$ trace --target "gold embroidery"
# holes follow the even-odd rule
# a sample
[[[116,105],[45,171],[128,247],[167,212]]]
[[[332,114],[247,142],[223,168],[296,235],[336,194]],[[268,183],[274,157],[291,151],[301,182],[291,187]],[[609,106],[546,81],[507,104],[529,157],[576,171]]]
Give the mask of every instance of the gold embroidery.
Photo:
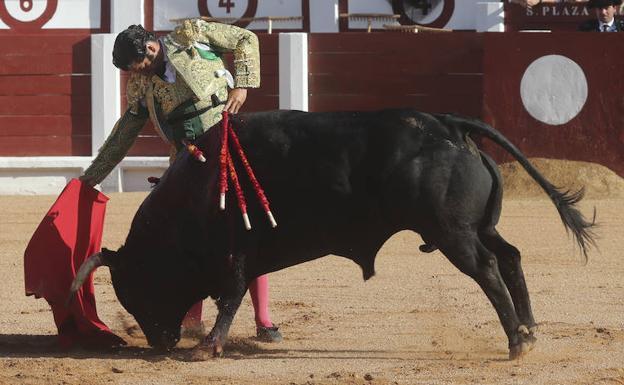
[[[170,59],[179,56],[179,60],[172,60],[172,63],[187,81],[190,86],[201,100],[211,95],[206,93],[206,88],[198,86],[195,81],[214,80],[214,70],[225,68],[222,60],[211,61],[211,71],[201,74],[198,70],[191,74],[188,67],[195,59],[199,59],[193,44],[197,42],[206,44],[218,52],[232,52],[234,57],[234,73],[235,87],[256,88],[260,86],[260,77],[259,44],[257,36],[250,31],[230,25],[205,21],[198,19],[184,21],[165,41],[169,43],[172,48],[169,55]],[[180,53],[180,47],[189,48],[193,55],[189,55],[186,51]]]
[[[166,116],[174,110],[178,105],[187,100],[193,98],[193,93],[180,76],[176,76],[176,80],[175,83],[169,83],[159,78],[158,76],[154,75],[152,79],[154,87],[153,90],[154,97],[160,104],[164,115]]]
[[[196,40],[196,34],[193,27],[193,20],[185,20],[181,25],[177,26],[170,36],[175,42],[185,48],[190,48]]]
[[[132,73],[129,78],[127,83],[126,92],[128,107],[132,113],[136,115],[139,110],[139,106],[140,102],[145,96],[149,80],[147,76],[136,73]]]

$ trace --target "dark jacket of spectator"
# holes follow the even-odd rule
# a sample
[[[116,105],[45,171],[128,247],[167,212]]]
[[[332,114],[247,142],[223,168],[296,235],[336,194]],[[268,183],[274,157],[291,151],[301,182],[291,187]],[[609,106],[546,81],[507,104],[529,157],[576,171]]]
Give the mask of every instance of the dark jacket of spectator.
[[[592,20],[588,20],[583,23],[579,27],[579,31],[588,32],[624,32],[624,20],[615,19],[609,31],[603,31],[601,30],[599,21],[596,19]]]
[[[622,0],[589,0],[587,3],[587,8],[594,9],[596,17],[595,19],[586,21],[579,26],[579,31],[592,32],[619,32],[624,31],[624,21],[616,19],[614,18],[617,13],[617,8],[622,4]]]

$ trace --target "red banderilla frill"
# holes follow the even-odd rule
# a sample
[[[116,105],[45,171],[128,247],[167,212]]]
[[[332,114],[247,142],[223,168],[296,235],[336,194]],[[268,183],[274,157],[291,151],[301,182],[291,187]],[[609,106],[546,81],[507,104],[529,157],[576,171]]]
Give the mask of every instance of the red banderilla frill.
[[[272,226],[276,228],[277,224],[270,210],[269,202],[252,169],[230,121],[228,112],[223,110],[222,131],[222,138],[220,154],[220,177],[219,181],[220,199],[220,209],[225,210],[225,195],[228,189],[227,177],[229,172],[230,179],[232,180],[236,193],[238,204],[242,214],[246,229],[250,231],[251,227],[247,212],[246,202],[229,149],[228,142],[228,138],[230,139],[235,151],[237,152],[250,180],[258,198]]]
[[[201,162],[206,162],[206,158],[204,156],[202,151],[197,147],[193,144],[185,140],[182,140],[182,144],[186,147],[189,153],[197,160]]]
[[[228,141],[228,131],[227,127],[229,127],[229,115],[225,109],[222,113],[223,118],[222,121],[222,128],[221,137],[222,139],[220,153],[220,177],[219,181],[220,195],[220,201],[219,205],[221,210],[225,210],[225,196],[228,189],[227,177],[228,161],[229,156]]]
[[[241,187],[238,178],[236,170],[230,154],[228,152],[228,167],[230,178],[234,186],[237,198],[238,204],[242,214],[245,227],[247,230],[251,230],[251,226],[247,211],[246,201]]]

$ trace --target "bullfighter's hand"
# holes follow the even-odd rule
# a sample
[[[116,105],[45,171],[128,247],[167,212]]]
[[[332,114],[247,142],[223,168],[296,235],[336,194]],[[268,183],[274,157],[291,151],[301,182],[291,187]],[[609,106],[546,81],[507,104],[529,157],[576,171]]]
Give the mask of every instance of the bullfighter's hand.
[[[247,95],[247,89],[243,88],[235,88],[230,92],[224,109],[230,113],[234,114],[238,113],[238,112],[244,103],[246,99]]]
[[[94,180],[96,179],[92,176],[86,175],[81,175],[79,178],[80,181],[92,187],[96,185],[98,183]]]

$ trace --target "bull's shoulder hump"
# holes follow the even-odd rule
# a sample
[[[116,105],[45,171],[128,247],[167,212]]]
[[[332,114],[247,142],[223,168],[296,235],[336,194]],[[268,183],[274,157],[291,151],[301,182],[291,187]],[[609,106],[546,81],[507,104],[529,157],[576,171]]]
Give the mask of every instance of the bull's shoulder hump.
[[[424,130],[435,124],[439,124],[436,118],[429,114],[409,109],[393,109],[395,110],[307,112],[286,110],[269,111],[240,114],[241,121],[250,129],[259,128],[266,130],[277,129],[300,132],[307,132],[314,135],[323,133],[335,135],[360,135],[367,132],[385,131],[390,136],[403,130]]]

